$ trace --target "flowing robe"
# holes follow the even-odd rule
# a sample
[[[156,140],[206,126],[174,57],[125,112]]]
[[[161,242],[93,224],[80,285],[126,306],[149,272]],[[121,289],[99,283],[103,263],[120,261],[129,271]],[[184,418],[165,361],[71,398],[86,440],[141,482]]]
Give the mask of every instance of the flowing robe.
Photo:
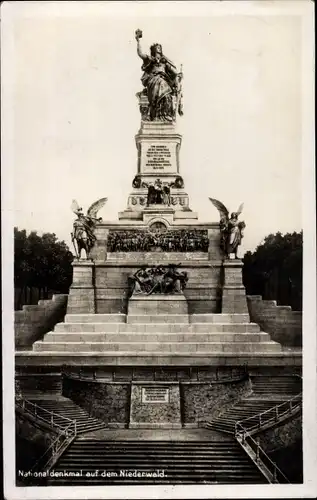
[[[237,220],[230,219],[228,223],[228,230],[229,234],[227,246],[227,252],[228,254],[232,253],[236,253],[235,252],[237,248],[241,243],[242,235],[241,236],[240,222]]]
[[[143,65],[141,66],[144,73],[141,79],[143,85],[147,88],[147,92],[150,108],[150,116],[152,120],[156,118],[167,120],[172,120],[173,116],[173,110],[172,99],[173,87],[177,73],[176,68],[163,57],[158,63],[153,57],[145,56]]]

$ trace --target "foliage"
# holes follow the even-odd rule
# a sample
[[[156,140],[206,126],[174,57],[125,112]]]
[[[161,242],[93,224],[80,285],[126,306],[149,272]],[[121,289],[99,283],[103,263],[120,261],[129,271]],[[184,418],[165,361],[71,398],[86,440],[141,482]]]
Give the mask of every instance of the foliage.
[[[279,305],[291,305],[294,310],[301,310],[302,306],[302,256],[303,236],[302,232],[298,233],[297,232],[282,234],[279,232],[275,234],[269,234],[253,253],[249,251],[244,255],[244,284],[248,295],[261,295],[265,299],[277,300]]]
[[[41,237],[34,231],[27,234],[26,230],[20,230],[14,227],[14,276],[15,288],[19,288],[22,292],[28,287],[31,289],[36,288],[40,290],[44,290],[44,299],[45,294],[48,290],[59,293],[68,293],[72,278],[72,270],[71,263],[73,259],[72,254],[64,241],[59,241],[54,233],[44,233]]]

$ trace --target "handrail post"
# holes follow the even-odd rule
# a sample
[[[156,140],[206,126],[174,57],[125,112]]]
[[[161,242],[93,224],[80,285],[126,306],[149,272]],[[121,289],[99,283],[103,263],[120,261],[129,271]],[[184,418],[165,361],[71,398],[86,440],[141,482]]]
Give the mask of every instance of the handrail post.
[[[51,415],[51,424],[53,427],[54,423],[53,412]]]
[[[259,436],[256,440],[256,459],[257,463],[259,461],[260,453],[260,441]]]
[[[261,414],[259,414],[258,416],[259,422],[258,424],[260,428],[262,424]]]
[[[242,443],[244,446],[245,442],[245,437],[246,437],[244,429],[242,431]]]
[[[35,402],[34,407],[34,413],[36,417],[37,415],[37,405]]]
[[[292,404],[292,400],[290,400],[289,403],[289,408],[291,414],[292,412],[293,407]]]
[[[274,462],[273,477],[273,482],[276,483],[277,481],[277,471],[275,463]]]
[[[278,406],[276,406],[275,409],[275,421],[278,421],[279,416],[278,411]]]

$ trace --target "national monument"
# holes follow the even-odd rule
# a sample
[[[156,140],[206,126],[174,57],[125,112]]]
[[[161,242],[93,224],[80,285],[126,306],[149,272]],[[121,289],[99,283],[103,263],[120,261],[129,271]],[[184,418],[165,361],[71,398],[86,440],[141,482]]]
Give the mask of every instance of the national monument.
[[[301,356],[285,350],[255,323],[250,322],[245,290],[242,279],[242,264],[238,252],[246,225],[240,218],[244,205],[231,214],[224,204],[213,198],[209,199],[219,211],[220,220],[206,223],[199,222],[198,214],[192,210],[179,159],[182,137],[177,130],[177,124],[183,115],[182,88],[183,74],[165,54],[160,44],[153,44],[148,54],[144,53],[140,41],[143,32],[136,30],[137,52],[142,64],[142,87],[136,96],[140,112],[140,125],[135,137],[137,152],[137,164],[126,206],[114,222],[104,222],[98,213],[106,204],[107,198],[96,201],[85,214],[75,199],[71,207],[76,215],[72,235],[74,247],[73,280],[69,293],[65,319],[42,339],[34,343],[32,350],[16,352],[16,371],[31,380],[49,372],[55,380],[60,380],[63,394],[88,411],[90,415],[103,421],[108,428],[145,429],[168,429],[197,428],[220,403],[233,403],[244,392],[245,376],[292,376],[301,370]],[[227,385],[230,380],[239,385]],[[217,385],[218,397],[213,391]]]

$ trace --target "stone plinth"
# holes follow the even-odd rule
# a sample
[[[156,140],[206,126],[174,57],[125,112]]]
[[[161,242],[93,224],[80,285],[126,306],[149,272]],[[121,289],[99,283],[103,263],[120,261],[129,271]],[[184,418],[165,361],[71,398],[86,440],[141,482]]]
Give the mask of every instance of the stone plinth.
[[[95,300],[94,277],[94,263],[90,260],[74,260],[73,264],[73,282],[70,288],[67,307],[67,313],[95,313]]]
[[[183,293],[179,293],[175,294],[162,294],[146,295],[140,294],[134,295],[129,299],[128,308],[128,316],[131,315],[137,316],[144,315],[183,315],[188,316],[188,308],[187,301]]]
[[[147,202],[148,186],[159,180],[162,184],[170,189],[170,195],[168,204],[156,204],[154,207],[157,213],[166,209],[170,210],[169,219],[172,223],[176,212],[181,214],[184,212],[191,215],[191,219],[197,220],[197,214],[190,211],[189,204],[189,198],[187,193],[184,189],[184,183],[180,175],[179,154],[182,138],[182,136],[176,132],[175,123],[168,123],[156,121],[142,121],[140,130],[135,137],[138,154],[137,175],[133,182],[133,189],[128,198],[127,210],[119,214],[119,220],[142,220],[142,215],[147,206]],[[145,222],[148,223],[148,215]]]
[[[159,176],[163,180],[176,175],[179,173],[179,151],[182,138],[180,134],[176,133],[174,124],[158,122],[142,122],[140,130],[135,138],[138,151],[138,173],[142,175],[142,179],[146,180],[154,176]]]
[[[131,386],[131,394],[130,417],[129,428],[181,428],[180,395],[180,390],[179,383],[149,382],[133,382]]]
[[[224,261],[223,267],[224,269],[224,282],[222,298],[222,313],[235,313],[233,314],[241,313],[248,314],[248,311],[245,288],[242,279],[242,272],[243,264],[241,260],[237,259],[233,260]]]

